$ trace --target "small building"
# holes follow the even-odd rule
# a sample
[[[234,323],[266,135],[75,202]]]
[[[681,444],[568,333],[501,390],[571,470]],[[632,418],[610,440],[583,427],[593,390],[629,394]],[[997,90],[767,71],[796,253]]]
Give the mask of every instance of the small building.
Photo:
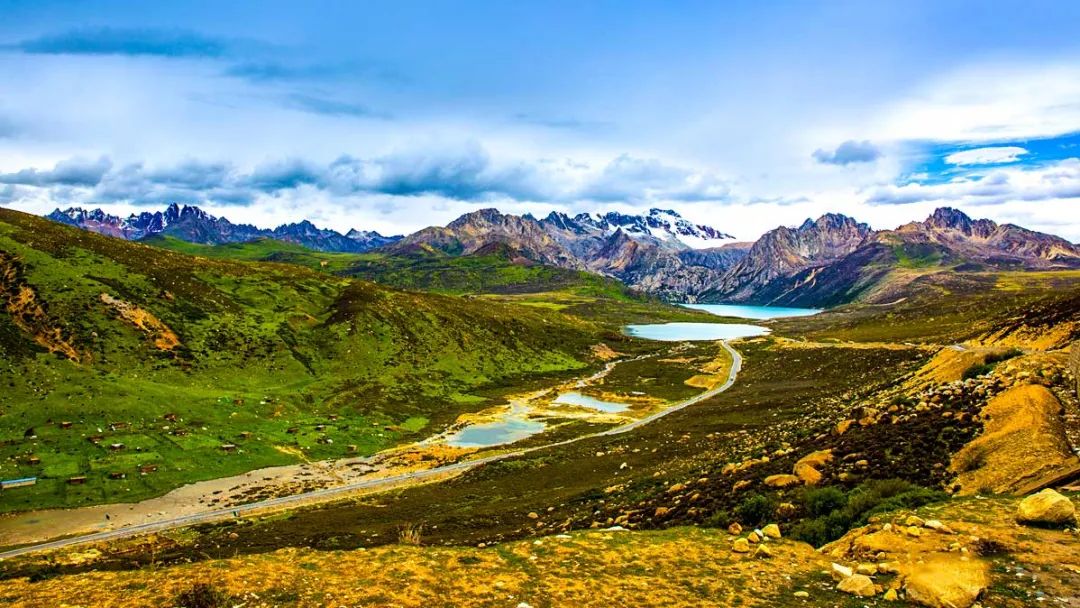
[[[315,430],[318,432],[322,432],[326,429],[326,425],[324,424],[320,424],[315,426]]]
[[[172,431],[171,432],[172,435],[178,437],[187,436],[190,432],[186,429],[179,428]]]
[[[70,485],[81,485],[85,484],[87,480],[87,476],[76,476],[68,478],[67,483]]]
[[[91,435],[87,437],[88,441],[96,445],[100,444],[104,440],[105,436],[100,434],[98,435]]]
[[[176,413],[167,413],[163,415],[163,419],[170,422],[175,422],[179,419]]]
[[[73,425],[73,423],[69,421],[62,421],[57,425],[62,429],[70,429]]]
[[[109,449],[112,451],[117,451],[125,449],[125,445],[122,443],[113,443],[109,445]]]
[[[0,489],[8,489],[20,487],[36,485],[37,479],[36,477],[25,477],[27,478],[22,478],[6,480],[0,480]]]
[[[329,414],[328,416],[328,420],[333,421],[335,421],[339,419],[339,415],[335,414]]]
[[[232,452],[236,451],[237,447],[235,444],[227,443],[229,444],[223,444],[220,446],[223,451],[228,452]]]
[[[253,435],[253,433],[249,431],[245,431],[238,434],[241,439],[250,439]]]
[[[351,444],[347,446],[347,452],[350,453],[357,453],[358,451],[358,446],[354,444]]]
[[[29,465],[37,465],[41,464],[41,459],[35,455],[29,455],[26,459],[26,463]]]
[[[140,465],[138,469],[140,474],[144,475],[150,473],[156,472],[158,469],[158,465],[152,464],[148,464],[144,465]]]
[[[286,433],[289,434],[298,434],[299,432],[299,428],[297,427],[291,427],[286,429]]]
[[[115,423],[110,423],[109,427],[111,431],[123,430],[129,428],[129,423],[125,422],[113,422]]]
[[[108,476],[111,479],[117,480],[126,478],[126,472],[121,472],[115,471],[109,473]]]

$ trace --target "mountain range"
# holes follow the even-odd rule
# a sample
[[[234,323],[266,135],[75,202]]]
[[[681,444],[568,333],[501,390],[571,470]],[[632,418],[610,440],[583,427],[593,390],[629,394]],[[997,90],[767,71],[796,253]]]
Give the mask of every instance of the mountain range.
[[[195,206],[171,204],[163,211],[138,213],[125,217],[108,214],[100,209],[88,210],[73,206],[65,210],[56,209],[48,215],[49,219],[109,236],[133,240],[138,240],[157,235],[172,236],[186,241],[203,244],[220,244],[242,242],[263,238],[269,238],[301,245],[319,251],[362,252],[394,242],[401,236],[385,236],[373,231],[350,230],[346,235],[329,229],[320,229],[309,221],[282,225],[272,230],[258,228],[248,224],[235,224],[224,218],[218,218]]]
[[[303,221],[268,230],[211,216],[197,207],[172,205],[163,212],[134,214],[126,218],[76,208],[50,213],[49,219],[133,241],[161,234],[201,244],[235,243],[268,237],[321,251],[358,252],[377,250],[391,256],[433,255],[454,257],[487,254],[497,249],[513,260],[599,274],[616,278],[637,290],[671,300],[809,306],[828,306],[855,301],[880,302],[903,295],[905,286],[916,277],[940,270],[978,271],[991,269],[1036,270],[1080,267],[1080,248],[1064,239],[1013,225],[971,218],[956,209],[940,208],[924,221],[909,223],[892,230],[876,230],[850,217],[832,212],[794,227],[779,226],[752,243],[744,243],[714,227],[692,223],[674,211],[654,208],[641,215],[552,213],[540,219],[486,208],[466,214],[444,226],[432,226],[403,237],[353,230],[344,235]]]

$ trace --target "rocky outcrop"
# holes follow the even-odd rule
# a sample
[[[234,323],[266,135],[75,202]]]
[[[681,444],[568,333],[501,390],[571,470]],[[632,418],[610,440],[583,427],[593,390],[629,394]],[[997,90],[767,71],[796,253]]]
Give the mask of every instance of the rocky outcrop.
[[[981,417],[985,420],[983,433],[955,454],[949,468],[958,473],[955,484],[960,487],[959,494],[970,494],[983,491],[1004,492],[1015,491],[1029,481],[1068,467],[1076,461],[1069,448],[1060,416],[1061,404],[1048,388],[1036,384],[1024,384],[1010,388],[991,399],[982,410]]]

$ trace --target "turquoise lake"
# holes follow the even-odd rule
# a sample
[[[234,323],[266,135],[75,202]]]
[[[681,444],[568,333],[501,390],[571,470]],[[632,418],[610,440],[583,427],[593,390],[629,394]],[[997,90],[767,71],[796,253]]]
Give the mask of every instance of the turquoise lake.
[[[759,336],[767,334],[770,330],[760,326],[744,324],[706,323],[676,322],[677,323],[629,325],[624,328],[627,334],[646,339],[661,341],[709,341]]]
[[[687,304],[686,307],[704,311],[720,316],[724,316],[760,320],[789,317],[810,316],[823,311],[819,309],[763,306],[716,304]]]

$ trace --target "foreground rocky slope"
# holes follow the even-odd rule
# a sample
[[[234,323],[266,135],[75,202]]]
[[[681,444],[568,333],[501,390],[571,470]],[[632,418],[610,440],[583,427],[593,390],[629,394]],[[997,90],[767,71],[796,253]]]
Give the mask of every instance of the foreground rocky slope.
[[[476,548],[425,547],[421,528],[402,533],[402,543],[365,551],[321,551],[298,549],[135,571],[50,575],[46,566],[37,578],[8,579],[0,590],[0,601],[11,606],[160,606],[219,607],[240,605],[255,607],[286,606],[596,606],[629,605],[697,606],[802,606],[895,605],[966,608],[976,603],[1007,608],[1035,605],[1073,605],[1080,601],[1080,539],[1074,529],[1017,525],[1018,499],[996,498],[957,501],[886,514],[818,551],[804,543],[784,539],[784,530],[774,525],[760,532],[676,527],[665,531],[630,532],[617,529],[577,532]],[[53,557],[52,568],[93,563],[98,553],[92,548]],[[168,544],[167,537],[142,540],[141,545]]]

